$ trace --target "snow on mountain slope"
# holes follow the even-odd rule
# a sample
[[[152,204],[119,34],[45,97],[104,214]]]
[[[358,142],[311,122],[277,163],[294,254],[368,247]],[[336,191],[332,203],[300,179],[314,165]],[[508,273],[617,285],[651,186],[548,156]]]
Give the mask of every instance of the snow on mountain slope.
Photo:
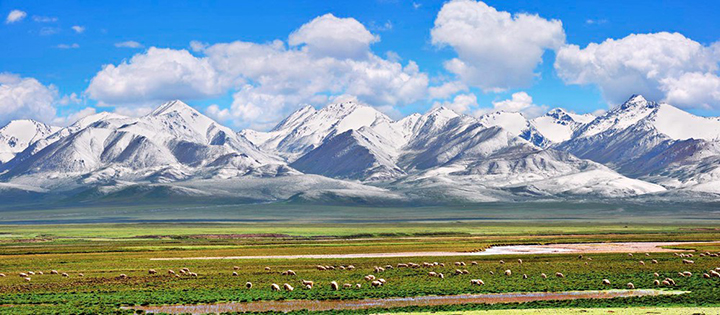
[[[385,138],[370,127],[363,127],[357,130],[349,130],[331,138],[318,147],[304,155],[290,165],[294,168],[302,172],[322,175],[335,178],[359,179],[367,181],[388,180],[404,175],[404,171],[395,164],[395,159],[398,153],[395,144]]]
[[[276,153],[284,157],[291,163],[302,155],[321,145],[323,141],[348,130],[355,130],[383,120],[391,121],[387,116],[369,106],[360,104],[354,101],[349,101],[329,105],[318,111],[308,105],[292,114],[267,133],[263,133],[255,131],[241,131],[240,134],[253,141],[255,145],[267,151]]]
[[[568,112],[559,108],[557,108],[550,111],[544,115],[531,120],[530,122],[539,133],[546,139],[553,143],[560,143],[569,140],[577,129],[593,120],[595,116],[588,114],[581,115]]]
[[[58,131],[60,127],[51,126],[32,120],[13,120],[0,129],[0,164],[5,163],[15,157],[15,155],[24,150],[33,143],[46,137]]]
[[[279,158],[265,153],[228,128],[220,125],[180,101],[173,101],[164,104],[148,115],[135,119],[110,115],[100,115],[82,120],[62,131],[66,136],[50,140],[43,147],[29,148],[8,164],[4,176],[10,178],[22,175],[38,174],[42,178],[84,176],[105,181],[118,178],[126,178],[132,180],[156,180],[161,181],[186,179],[196,173],[208,174],[208,169],[186,169],[210,167],[218,176],[228,176],[230,170],[234,170],[236,175],[255,174],[264,170],[276,175],[284,164]]]

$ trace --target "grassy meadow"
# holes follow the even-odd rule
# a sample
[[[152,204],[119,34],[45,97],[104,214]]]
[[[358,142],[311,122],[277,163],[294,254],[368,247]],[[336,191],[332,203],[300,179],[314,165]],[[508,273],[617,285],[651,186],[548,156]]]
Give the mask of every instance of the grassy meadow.
[[[365,313],[384,312],[471,311],[475,310],[630,307],[720,307],[720,278],[704,279],[701,274],[720,266],[720,258],[695,256],[693,265],[686,265],[672,253],[652,253],[649,257],[640,252],[631,258],[626,254],[593,254],[579,259],[577,254],[556,254],[444,257],[423,257],[422,252],[433,251],[476,252],[493,245],[628,241],[689,241],[679,247],[685,250],[720,251],[720,245],[692,244],[696,242],[720,240],[720,230],[711,225],[683,224],[558,223],[494,222],[313,223],[157,223],[33,225],[21,224],[0,226],[0,269],[7,277],[0,277],[0,313],[21,314],[54,313],[133,313],[132,305],[192,304],[237,301],[300,299],[349,299],[513,292],[557,292],[571,290],[623,289],[629,281],[639,288],[654,288],[655,273],[675,279],[676,286],[666,289],[690,291],[682,295],[636,297],[605,300],[542,301],[517,304],[475,304],[366,310]],[[316,259],[150,260],[161,258],[314,254],[381,253],[389,252],[418,252],[417,257],[389,258]],[[374,267],[407,263],[438,262],[446,265],[424,268],[395,268],[376,273]],[[374,289],[363,279],[368,273],[386,279],[388,284]],[[269,289],[271,283],[289,283],[297,289],[291,292],[274,292]],[[329,285],[332,280],[339,283],[362,284],[362,288],[332,290]],[[317,265],[355,265],[355,270],[316,270]],[[455,261],[466,261],[469,274],[455,275]],[[183,267],[197,273],[197,277],[168,275],[168,270],[179,272]],[[311,290],[301,289],[301,279],[313,280],[317,285]],[[483,279],[485,286],[472,286],[469,279]],[[444,273],[445,279],[427,276],[430,271]],[[293,269],[298,276],[282,276],[281,271]],[[693,277],[677,277],[678,271],[691,271]],[[18,274],[33,271],[28,282]],[[67,277],[49,274],[51,270],[67,273]],[[253,289],[245,289],[245,282],[253,282]],[[555,272],[562,272],[566,278],[555,278]],[[512,276],[504,276],[505,269],[512,269]],[[610,279],[611,285],[602,285],[602,279]],[[149,274],[148,269],[155,269],[158,274]]]

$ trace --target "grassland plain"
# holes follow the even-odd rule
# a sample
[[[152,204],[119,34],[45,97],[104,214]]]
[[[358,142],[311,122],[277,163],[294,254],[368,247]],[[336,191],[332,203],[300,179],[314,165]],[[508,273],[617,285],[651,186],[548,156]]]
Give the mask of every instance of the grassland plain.
[[[502,222],[446,222],[437,224],[423,223],[379,224],[249,224],[245,223],[44,225],[6,225],[0,227],[0,272],[6,274],[0,281],[0,312],[22,314],[45,313],[132,313],[121,306],[210,303],[240,301],[292,299],[351,299],[484,293],[619,289],[632,281],[637,288],[654,288],[655,272],[678,281],[673,289],[691,291],[681,296],[657,296],[600,300],[548,301],[517,304],[478,304],[371,310],[365,312],[428,311],[454,311],[491,309],[653,306],[720,307],[720,278],[704,279],[701,274],[720,266],[720,258],[695,256],[693,265],[682,264],[682,259],[671,253],[640,254],[633,257],[622,254],[592,254],[592,260],[578,259],[577,255],[550,254],[517,256],[449,257],[381,258],[333,259],[272,259],[153,261],[149,258],[247,255],[268,255],[432,251],[436,250],[470,252],[501,244],[543,244],[579,242],[638,241],[714,241],[720,239],[720,231],[711,225],[615,224],[581,223],[573,224]],[[444,262],[446,267],[390,269],[376,275],[387,280],[387,286],[372,289],[362,277],[374,273],[374,267],[410,262]],[[273,292],[268,288],[271,283],[289,283],[298,288],[300,279],[312,280],[319,284],[311,290],[297,289],[291,292]],[[333,291],[327,284],[332,281],[364,285],[361,289]],[[720,251],[719,246],[687,243],[679,246],[686,250]],[[182,268],[188,268],[199,276],[177,278],[166,274],[169,268],[177,272]],[[355,265],[355,270],[319,271],[317,265]],[[454,275],[454,261],[467,262],[468,275]],[[36,272],[29,283],[17,275],[30,271]],[[469,279],[484,279],[485,286],[470,286]],[[427,276],[429,271],[441,272],[447,276],[443,279]],[[290,269],[296,271],[298,276],[282,276],[279,272]],[[692,271],[693,277],[677,277],[680,271]],[[51,270],[67,273],[68,277],[49,274]],[[510,277],[502,275],[507,268],[514,272]],[[602,285],[601,279],[610,279],[611,286]],[[554,278],[555,272],[562,272],[566,278]],[[248,281],[254,284],[252,289],[243,288]],[[158,270],[157,274],[148,274],[149,269]],[[548,274],[548,279],[540,278],[541,273]]]

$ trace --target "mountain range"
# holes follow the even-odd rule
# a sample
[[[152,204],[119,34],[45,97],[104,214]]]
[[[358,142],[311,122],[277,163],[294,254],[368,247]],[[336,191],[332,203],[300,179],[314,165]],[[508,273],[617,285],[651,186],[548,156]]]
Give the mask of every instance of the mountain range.
[[[626,102],[600,116],[581,115],[557,108],[540,117],[529,119],[520,113],[498,111],[475,117],[459,114],[445,107],[434,108],[424,114],[413,114],[399,120],[394,120],[373,108],[353,101],[331,104],[321,109],[306,106],[293,113],[269,131],[242,130],[237,132],[216,122],[181,101],[169,101],[143,117],[130,117],[104,112],[83,118],[68,127],[60,128],[29,120],[12,121],[0,130],[0,196],[7,200],[26,200],[62,202],[92,202],[106,200],[138,200],[145,198],[212,200],[232,200],[236,202],[281,202],[403,204],[411,205],[572,199],[587,200],[672,198],[693,198],[700,201],[720,198],[720,119],[696,116],[668,104],[648,101],[638,94]]]

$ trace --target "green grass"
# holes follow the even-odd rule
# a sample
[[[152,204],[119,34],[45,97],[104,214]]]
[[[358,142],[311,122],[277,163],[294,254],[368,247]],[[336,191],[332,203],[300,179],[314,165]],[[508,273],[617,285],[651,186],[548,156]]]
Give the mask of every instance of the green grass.
[[[0,306],[0,313],[32,314],[37,313],[123,313],[119,306],[283,299],[349,299],[467,293],[587,290],[606,289],[600,282],[605,278],[612,280],[612,288],[623,288],[627,282],[633,282],[637,288],[653,288],[654,272],[677,279],[678,285],[674,289],[692,292],[681,296],[663,296],[596,301],[586,300],[500,305],[464,305],[374,311],[454,311],[512,308],[554,308],[648,306],[720,306],[720,279],[704,279],[697,276],[706,270],[720,266],[720,258],[695,256],[695,265],[683,265],[680,258],[668,253],[651,255],[661,263],[642,266],[636,260],[650,260],[644,256],[631,258],[624,254],[595,254],[592,261],[578,259],[576,255],[525,255],[523,265],[516,264],[516,256],[485,257],[325,259],[321,260],[293,259],[151,261],[150,258],[167,257],[357,253],[402,251],[466,251],[482,249],[494,244],[523,244],[612,241],[703,241],[720,239],[720,232],[705,226],[649,224],[610,224],[510,223],[443,223],[361,224],[243,224],[237,223],[167,224],[7,225],[0,227],[0,270],[8,276],[0,279],[0,305],[16,305],[12,308]],[[393,269],[377,275],[388,280],[388,285],[379,289],[370,289],[362,278],[373,271],[373,266],[407,262],[442,261],[446,266],[431,269],[446,274],[445,280],[427,277],[428,269]],[[267,288],[272,283],[291,283],[297,287],[299,279],[310,279],[320,284],[316,289],[287,292],[272,292]],[[478,266],[466,266],[471,275],[453,276],[453,261],[478,261]],[[333,291],[326,285],[331,281],[366,284],[362,289]],[[330,265],[355,264],[356,271],[318,271],[313,267],[319,263]],[[167,275],[168,268],[177,271],[184,266],[199,274],[198,278],[175,278]],[[254,237],[216,238],[221,235],[271,233],[288,235],[283,237]],[[41,270],[47,274],[33,276],[31,282],[25,282],[17,273]],[[469,279],[480,278],[487,282],[484,287],[470,286]],[[280,276],[279,271],[289,269],[299,272],[297,277]],[[676,272],[687,270],[694,273],[692,278],[677,278]],[[51,269],[69,273],[69,278],[48,274]],[[256,285],[250,290],[243,289],[246,280]],[[513,269],[513,277],[501,275],[505,269]],[[558,270],[567,276],[563,279],[552,277]],[[231,276],[233,266],[239,266],[238,277]],[[146,273],[149,268],[159,270],[157,276]],[[129,279],[115,279],[121,273],[128,275]],[[689,244],[682,247],[697,248],[706,246]],[[551,278],[541,279],[539,273],[547,273]],[[273,272],[265,272],[264,266],[272,267]],[[498,264],[499,259],[504,259],[508,264]],[[215,236],[193,237],[208,233]],[[521,279],[524,272],[530,279]]]

